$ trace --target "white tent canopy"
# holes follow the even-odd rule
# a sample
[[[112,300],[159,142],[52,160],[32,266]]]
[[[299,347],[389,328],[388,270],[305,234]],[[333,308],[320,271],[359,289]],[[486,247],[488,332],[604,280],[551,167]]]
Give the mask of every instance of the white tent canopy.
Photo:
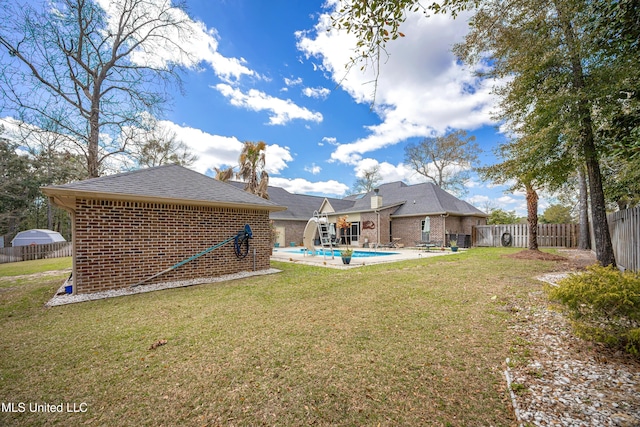
[[[12,241],[12,246],[16,247],[19,246],[24,246],[53,243],[58,242],[64,242],[66,241],[62,235],[58,232],[46,229],[32,229],[30,230],[22,231],[17,234]]]

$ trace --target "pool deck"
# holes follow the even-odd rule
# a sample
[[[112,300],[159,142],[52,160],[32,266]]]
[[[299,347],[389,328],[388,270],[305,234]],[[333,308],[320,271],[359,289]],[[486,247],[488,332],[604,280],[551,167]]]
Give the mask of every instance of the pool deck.
[[[304,248],[299,247],[294,247],[274,248],[272,253],[271,260],[276,261],[297,263],[318,266],[340,269],[349,269],[376,264],[396,262],[405,260],[420,259],[437,256],[454,256],[458,253],[452,252],[447,248],[444,252],[439,249],[433,249],[429,251],[417,249],[404,248],[378,249],[376,250],[385,253],[394,253],[393,255],[389,255],[366,257],[360,258],[352,257],[349,265],[343,264],[340,256],[336,256],[332,259],[331,255],[314,255],[306,254],[300,250]],[[375,252],[376,249],[359,249],[368,252]],[[293,252],[295,249],[301,252],[297,253]],[[318,247],[316,249],[320,250],[322,248]]]

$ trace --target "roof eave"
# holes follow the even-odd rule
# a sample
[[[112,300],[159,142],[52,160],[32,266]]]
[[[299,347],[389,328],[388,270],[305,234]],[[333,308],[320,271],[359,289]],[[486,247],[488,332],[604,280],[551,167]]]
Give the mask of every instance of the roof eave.
[[[446,212],[431,212],[415,213],[409,214],[393,215],[392,213],[391,217],[398,218],[405,217],[428,216],[438,215],[449,216],[447,215],[466,217],[466,216],[481,217],[488,217],[488,215],[484,213],[468,213],[450,212]]]
[[[383,210],[389,209],[400,206],[406,203],[406,201],[401,201],[403,202],[400,202],[388,205],[384,205],[378,208],[370,208],[353,210],[333,212],[329,214],[331,215],[345,215],[358,213],[375,212]]]
[[[74,211],[75,207],[71,205],[71,201],[75,202],[76,198],[90,198],[104,200],[113,200],[139,202],[162,203],[198,206],[211,206],[229,208],[263,210],[271,212],[284,211],[288,207],[276,205],[264,205],[236,202],[211,201],[188,199],[160,197],[121,193],[110,193],[72,189],[67,189],[51,187],[41,187],[44,194],[52,198],[54,202],[63,208]]]

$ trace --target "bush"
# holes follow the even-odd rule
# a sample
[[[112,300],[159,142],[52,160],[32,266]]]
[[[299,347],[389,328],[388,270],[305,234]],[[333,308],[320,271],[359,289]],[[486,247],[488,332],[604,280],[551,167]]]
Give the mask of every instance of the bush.
[[[572,319],[575,333],[585,339],[601,342],[614,347],[619,347],[636,356],[640,355],[640,275],[632,272],[622,272],[612,267],[604,267],[596,265],[588,268],[586,272],[574,274],[559,282],[559,286],[550,290],[549,295],[551,299],[558,300],[568,308],[570,318]]]

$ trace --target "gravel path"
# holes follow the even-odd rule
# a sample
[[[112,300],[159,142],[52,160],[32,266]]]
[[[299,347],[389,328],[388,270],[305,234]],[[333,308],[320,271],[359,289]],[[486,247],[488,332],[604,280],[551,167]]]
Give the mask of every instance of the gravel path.
[[[613,352],[598,345],[588,343],[574,336],[569,323],[565,316],[551,308],[543,291],[531,292],[529,301],[522,301],[520,306],[509,308],[519,318],[514,330],[530,345],[531,353],[526,364],[520,363],[505,370],[507,381],[515,385],[511,389],[519,390],[512,395],[519,424],[539,426],[640,426],[640,361],[619,352]],[[539,278],[544,281],[553,282],[566,275],[566,273],[555,273]]]

